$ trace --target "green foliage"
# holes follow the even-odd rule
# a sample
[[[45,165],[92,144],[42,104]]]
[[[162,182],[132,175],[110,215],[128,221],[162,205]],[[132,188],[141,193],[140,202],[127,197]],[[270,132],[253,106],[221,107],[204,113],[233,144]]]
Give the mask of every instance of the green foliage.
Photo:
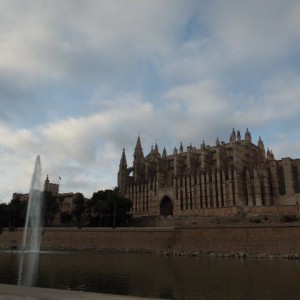
[[[8,227],[12,228],[19,227],[23,227],[25,222],[26,216],[27,207],[27,203],[21,203],[19,199],[20,198],[14,198],[9,204],[7,208]]]
[[[94,193],[89,204],[90,220],[90,226],[97,226],[112,227],[125,225],[128,221],[130,217],[129,212],[132,206],[131,200],[121,196],[117,189],[112,190],[102,190]]]
[[[7,204],[3,203],[1,204],[0,205],[0,228],[4,227],[8,227],[9,221],[8,214],[8,210],[9,208]]]
[[[132,207],[132,203],[130,199],[122,197],[117,188],[110,190],[103,190],[96,192],[90,200],[85,201],[84,196],[80,193],[77,194],[73,201],[74,206],[72,212],[64,212],[60,213],[60,220],[62,224],[69,226],[74,223],[78,226],[86,225],[87,226],[101,226],[110,227],[123,226],[127,224],[131,216],[130,211]],[[14,228],[24,226],[26,217],[27,203],[21,203],[18,197],[16,197],[8,204],[0,204],[0,228],[9,227],[12,231]],[[57,198],[53,196],[50,192],[43,192],[43,200],[44,226],[52,226],[55,217],[59,211],[59,204]]]
[[[72,221],[73,218],[71,214],[67,212],[64,212],[60,214],[60,219],[61,223],[67,226],[69,226],[71,221]]]
[[[81,222],[84,211],[85,213],[86,206],[85,208],[85,203],[83,194],[79,193],[78,193],[73,201],[74,207],[71,213],[74,218],[76,222],[77,226],[81,226]]]
[[[51,192],[44,191],[43,194],[43,201],[44,221],[44,225],[47,226],[52,226],[54,219],[59,210],[59,205],[57,201],[56,197],[53,196]]]
[[[297,220],[297,216],[295,215],[285,215],[281,216],[280,220],[283,222],[296,222]]]

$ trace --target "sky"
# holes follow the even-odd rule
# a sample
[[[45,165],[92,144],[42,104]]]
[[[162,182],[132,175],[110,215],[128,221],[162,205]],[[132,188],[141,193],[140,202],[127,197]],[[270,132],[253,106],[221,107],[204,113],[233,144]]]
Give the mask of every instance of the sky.
[[[272,0],[233,1],[203,0],[193,1],[159,0],[62,0],[43,1],[33,0],[0,0],[0,202],[10,202],[13,192],[28,193],[36,156],[40,154],[42,165],[42,180],[48,175],[51,182],[57,183],[60,176],[60,192],[82,192],[87,199],[98,190],[114,188],[117,184],[117,174],[123,147],[125,149],[128,166],[132,164],[133,152],[139,134],[145,155],[149,153],[156,142],[161,153],[164,146],[169,154],[182,142],[184,147],[191,145],[199,148],[203,140],[210,145],[214,145],[217,137],[227,143],[232,129],[240,130],[243,137],[247,127],[251,133],[253,143],[257,143],[260,135],[266,147],[273,151],[276,159],[285,157],[300,158],[300,16],[300,2]]]

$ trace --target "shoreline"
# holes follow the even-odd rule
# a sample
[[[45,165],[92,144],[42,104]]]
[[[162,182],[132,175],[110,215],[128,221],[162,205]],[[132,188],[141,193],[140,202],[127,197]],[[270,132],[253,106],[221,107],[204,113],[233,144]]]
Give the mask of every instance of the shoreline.
[[[40,250],[41,254],[53,253],[57,252],[58,253],[76,252],[112,254],[129,254],[152,255],[168,256],[179,257],[201,257],[222,258],[253,259],[277,259],[300,260],[300,253],[263,253],[259,252],[255,253],[251,252],[226,252],[204,251],[174,251],[170,249],[151,249],[147,250],[143,249],[104,249],[97,249],[85,248],[81,247],[76,249],[72,248],[58,248],[54,249],[52,248],[46,249],[44,248]],[[12,250],[5,248],[0,248],[0,253],[2,252],[16,254],[20,254],[24,252],[17,250]]]
[[[153,300],[157,298],[148,298],[131,296],[96,293],[78,291],[66,290],[45,288],[39,287],[34,287],[15,285],[4,284],[0,283],[0,299],[9,300],[20,300],[25,298],[27,300],[62,300],[60,299],[69,300],[106,300],[117,300],[144,299]]]

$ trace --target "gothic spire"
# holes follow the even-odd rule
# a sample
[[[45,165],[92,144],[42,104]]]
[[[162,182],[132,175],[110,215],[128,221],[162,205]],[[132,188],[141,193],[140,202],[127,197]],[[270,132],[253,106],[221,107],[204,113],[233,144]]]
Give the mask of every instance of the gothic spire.
[[[251,134],[248,129],[247,127],[245,135],[245,139],[246,141],[251,143]]]
[[[123,151],[121,156],[119,168],[118,175],[118,188],[122,191],[123,191],[125,186],[127,173],[127,162],[125,153],[125,149],[123,147]]]
[[[167,157],[167,154],[165,146],[163,149],[162,157],[165,158]]]
[[[237,133],[237,139],[239,143],[241,141],[241,137],[240,130],[238,130]]]
[[[178,152],[176,147],[175,145],[173,154],[176,155],[177,155]]]
[[[119,165],[120,167],[120,171],[121,169],[124,170],[122,169],[127,168],[127,162],[125,152],[125,148],[123,148],[123,150],[122,155],[120,161],[120,165]]]
[[[183,146],[181,141],[180,146],[180,150],[179,148],[181,154],[182,152],[183,154]]]
[[[134,159],[137,160],[135,159],[139,160],[143,158],[144,158],[143,150],[141,145],[140,136],[138,136],[136,145],[134,153]]]
[[[234,129],[233,127],[232,132],[230,135],[230,142],[236,142],[236,134]]]
[[[135,150],[142,150],[141,141],[140,140],[140,136],[138,135],[137,141],[136,145]]]
[[[265,156],[265,151],[264,144],[260,136],[259,137],[258,144],[258,148],[259,148],[263,156]]]

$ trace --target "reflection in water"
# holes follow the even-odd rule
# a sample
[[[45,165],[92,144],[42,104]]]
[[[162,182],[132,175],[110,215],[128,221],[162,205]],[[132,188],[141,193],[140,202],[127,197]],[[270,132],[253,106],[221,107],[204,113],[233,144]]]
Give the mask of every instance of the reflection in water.
[[[29,200],[28,200],[26,217],[24,229],[23,233],[22,248],[23,251],[38,252],[40,251],[41,238],[42,228],[43,224],[42,223],[43,218],[42,215],[42,203],[43,205],[42,196],[41,168],[40,156],[38,155],[36,159],[33,173],[30,188]]]
[[[36,286],[36,281],[38,274],[39,256],[39,252],[20,252],[19,272],[18,273],[18,285],[32,286]]]
[[[41,241],[42,227],[42,198],[41,169],[41,165],[40,156],[38,155],[36,159],[33,173],[31,182],[29,200],[28,199],[26,218],[23,234],[22,246],[21,248],[23,252],[21,253],[19,265],[18,280],[18,285],[24,285],[31,286],[35,284],[35,278],[37,274],[38,265],[39,261],[39,254]]]
[[[52,288],[67,289],[116,294],[171,299],[300,299],[300,261],[279,259],[270,260],[217,258],[199,257],[166,257],[153,255],[86,253],[49,253],[41,252],[38,267],[32,274],[34,279],[33,285]],[[0,253],[0,278],[3,283],[17,284],[18,261],[22,254]],[[24,258],[29,264],[32,258],[25,253]]]

